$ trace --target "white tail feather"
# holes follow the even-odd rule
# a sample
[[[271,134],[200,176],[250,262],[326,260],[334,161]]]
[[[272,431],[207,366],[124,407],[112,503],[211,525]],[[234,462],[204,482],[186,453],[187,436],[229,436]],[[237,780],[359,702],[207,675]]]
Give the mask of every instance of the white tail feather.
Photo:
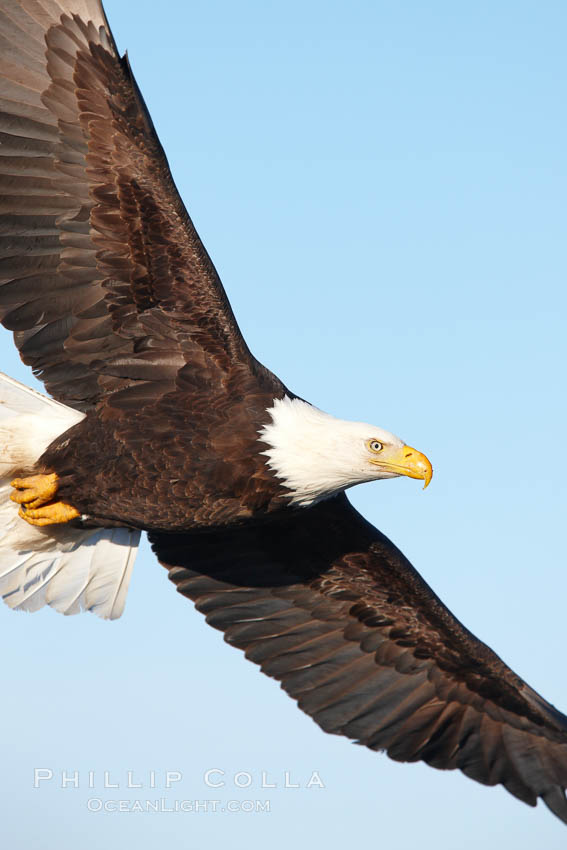
[[[10,478],[14,472],[22,472],[31,467],[55,438],[84,418],[83,414],[54,401],[0,373],[0,594],[9,607],[33,612],[47,604],[64,614],[74,614],[86,609],[104,618],[115,619],[122,613],[141,532],[123,528],[82,529],[64,525],[33,527],[18,517],[18,506],[10,500]]]

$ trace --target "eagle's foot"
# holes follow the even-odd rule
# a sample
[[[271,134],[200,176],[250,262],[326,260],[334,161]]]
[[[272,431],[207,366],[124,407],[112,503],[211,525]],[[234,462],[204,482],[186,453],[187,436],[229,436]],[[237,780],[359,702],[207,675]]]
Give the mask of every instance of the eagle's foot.
[[[19,516],[31,525],[42,526],[53,524],[65,523],[81,515],[73,506],[66,503],[53,501],[58,489],[58,477],[56,473],[35,475],[24,478],[15,478],[10,485],[16,489],[9,498],[20,505]]]
[[[37,508],[31,509],[22,506],[18,512],[20,517],[32,525],[38,526],[42,526],[65,523],[80,516],[79,511],[73,506],[63,502],[53,502]]]
[[[56,473],[50,474],[39,474],[23,478],[17,478],[12,481],[11,486],[16,490],[10,495],[11,500],[19,504],[26,505],[27,508],[37,508],[51,501],[57,493],[58,485],[58,477]]]

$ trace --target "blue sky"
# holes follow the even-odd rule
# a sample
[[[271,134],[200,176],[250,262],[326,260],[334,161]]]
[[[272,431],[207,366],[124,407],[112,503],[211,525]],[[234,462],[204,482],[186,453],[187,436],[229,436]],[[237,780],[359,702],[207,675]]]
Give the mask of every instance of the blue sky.
[[[426,493],[410,479],[382,482],[351,490],[352,502],[399,545],[458,618],[559,709],[567,710],[565,527],[565,199],[567,195],[564,37],[567,15],[564,3],[336,2],[155,2],[107,0],[107,12],[119,46],[128,53],[188,208],[224,282],[252,351],[299,394],[336,416],[369,421],[395,432],[430,456],[436,473]],[[169,583],[146,547],[137,562],[124,616],[110,625],[88,615],[65,619],[51,611],[27,615],[0,609],[5,644],[2,767],[3,830],[13,847],[156,847],[327,847],[374,843],[421,850],[508,846],[521,850],[565,847],[565,829],[545,808],[529,809],[502,791],[420,765],[400,765],[320,731],[275,684],[226,645]],[[88,812],[87,800],[137,798],[270,800],[271,812],[128,813]],[[1,370],[31,384],[6,332],[0,336]],[[222,768],[226,787],[207,788],[203,773]],[[79,788],[61,788],[61,771],[79,771]],[[33,768],[51,769],[54,777],[33,789]],[[232,776],[250,772],[251,787],[236,789]],[[304,787],[315,770],[326,787]],[[143,789],[126,789],[128,769]],[[167,770],[183,775],[165,790]],[[302,787],[284,789],[285,773]],[[104,789],[104,770],[119,789]],[[278,788],[262,789],[261,772]],[[95,771],[94,789],[88,789],[88,770]]]

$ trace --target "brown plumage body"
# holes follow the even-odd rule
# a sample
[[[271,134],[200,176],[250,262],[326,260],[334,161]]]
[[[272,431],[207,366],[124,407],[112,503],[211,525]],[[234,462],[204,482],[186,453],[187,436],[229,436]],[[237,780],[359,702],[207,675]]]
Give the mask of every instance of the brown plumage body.
[[[179,390],[139,409],[116,410],[109,404],[88,414],[85,419],[53,443],[37,465],[43,471],[55,471],[59,477],[59,498],[70,502],[89,518],[86,524],[107,525],[114,522],[138,528],[179,531],[237,524],[253,519],[257,521],[276,512],[290,509],[287,489],[275,478],[261,453],[266,447],[259,441],[258,428],[271,419],[265,411],[273,405],[274,391],[262,392],[253,377],[239,383],[250,388],[245,397],[221,396],[217,399],[210,394]]]
[[[87,418],[53,443],[40,461],[40,469],[59,474],[59,495],[100,525],[124,524],[148,529],[155,552],[178,587],[234,645],[276,679],[325,730],[350,737],[401,760],[423,760],[439,768],[458,768],[481,783],[502,785],[532,806],[540,798],[567,823],[567,719],[538,695],[452,616],[394,545],[356,513],[342,494],[308,508],[290,508],[285,489],[266,465],[257,433],[268,420],[267,409],[288,392],[279,380],[252,357],[240,333],[217,274],[176,191],[164,155],[126,60],[119,58],[99,0],[1,0],[2,28],[12,47],[2,66],[0,132],[0,319],[13,334],[20,353],[56,399],[87,413]]]

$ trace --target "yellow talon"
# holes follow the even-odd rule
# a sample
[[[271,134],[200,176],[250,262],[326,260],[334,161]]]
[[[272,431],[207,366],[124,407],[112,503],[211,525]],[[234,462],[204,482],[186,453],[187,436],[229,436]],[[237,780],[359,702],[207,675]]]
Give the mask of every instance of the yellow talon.
[[[12,481],[11,486],[17,490],[10,495],[11,500],[19,504],[25,504],[29,507],[36,508],[52,500],[56,494],[58,487],[58,477],[56,473],[50,474],[40,474],[23,478],[17,478]]]
[[[49,474],[39,474],[23,478],[15,478],[10,485],[16,489],[10,496],[11,500],[20,505],[19,516],[31,525],[42,526],[65,523],[81,515],[72,505],[60,501],[56,502],[52,501],[58,491],[58,477],[56,473]]]
[[[37,526],[44,526],[52,524],[56,524],[65,523],[75,518],[80,516],[79,511],[71,505],[63,502],[54,502],[35,509],[28,509],[20,506],[19,516],[30,524]]]

